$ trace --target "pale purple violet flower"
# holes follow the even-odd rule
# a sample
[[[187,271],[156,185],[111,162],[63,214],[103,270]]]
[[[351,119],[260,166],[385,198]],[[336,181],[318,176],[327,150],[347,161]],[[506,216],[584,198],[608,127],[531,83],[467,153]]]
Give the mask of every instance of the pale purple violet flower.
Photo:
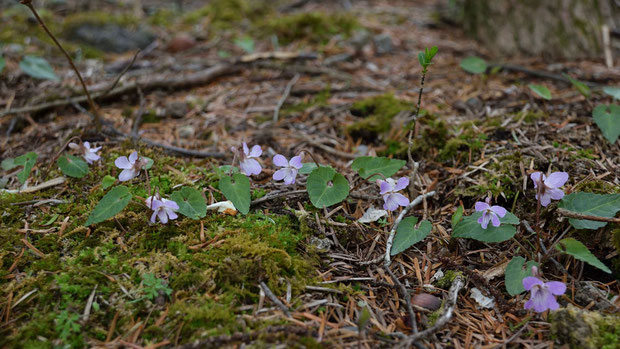
[[[115,165],[119,168],[123,170],[119,176],[119,181],[127,181],[138,176],[140,172],[147,164],[147,160],[141,157],[138,157],[137,151],[133,151],[129,157],[124,156],[118,157],[115,161]]]
[[[69,148],[77,150],[82,153],[82,155],[87,162],[88,164],[92,164],[94,160],[95,161],[99,160],[100,156],[96,154],[101,148],[102,147],[95,147],[91,148],[90,143],[87,141],[79,145],[75,143],[71,142],[68,144]]]
[[[174,201],[162,198],[157,194],[149,197],[145,201],[146,204],[153,212],[150,219],[151,223],[156,223],[156,218],[159,218],[159,220],[162,224],[166,224],[170,220],[174,220],[179,216],[175,213],[179,208],[178,204]]]
[[[564,172],[554,172],[549,175],[549,177],[545,176],[542,172],[535,172],[531,174],[531,178],[534,182],[534,186],[537,190],[536,199],[540,201],[541,205],[545,207],[549,205],[552,199],[555,200],[559,200],[563,198],[564,192],[558,188],[565,184],[569,177],[568,173]]]
[[[262,148],[258,145],[254,145],[250,150],[245,142],[243,142],[243,152],[239,153],[240,159],[239,165],[242,173],[247,176],[256,175],[261,174],[262,168],[258,161],[254,159],[257,158],[262,154]],[[235,152],[237,148],[233,148]]]
[[[277,166],[282,168],[276,171],[273,175],[273,179],[277,181],[284,180],[284,184],[289,185],[294,184],[297,176],[298,170],[302,168],[302,157],[298,155],[291,158],[289,162],[282,154],[278,154],[273,157],[273,163]]]
[[[529,277],[525,277],[522,282],[525,289],[531,292],[531,298],[524,304],[525,309],[534,309],[535,311],[540,313],[546,311],[547,309],[554,310],[558,309],[559,305],[555,297],[564,294],[566,290],[566,286],[564,283],[557,281],[544,282],[536,276],[531,276]]]
[[[507,210],[499,205],[490,206],[490,198],[486,198],[485,202],[475,202],[475,210],[484,212],[480,218],[479,218],[477,222],[480,223],[483,229],[487,229],[490,220],[494,227],[499,227],[501,223],[499,218],[505,217]]]
[[[402,177],[396,181],[390,177],[385,180],[377,180],[377,183],[380,187],[380,194],[382,195],[385,202],[383,206],[384,210],[392,211],[396,210],[400,206],[407,206],[409,202],[408,198],[401,194],[396,192],[406,188],[409,183],[409,179],[406,177]]]

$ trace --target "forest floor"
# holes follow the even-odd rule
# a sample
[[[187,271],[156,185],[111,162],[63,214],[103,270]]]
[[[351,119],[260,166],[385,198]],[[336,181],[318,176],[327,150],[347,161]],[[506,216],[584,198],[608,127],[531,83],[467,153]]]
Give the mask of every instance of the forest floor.
[[[620,84],[620,72],[606,68],[602,60],[546,62],[538,58],[510,58],[484,74],[468,74],[458,64],[467,56],[493,57],[492,53],[466,37],[461,29],[440,20],[435,1],[327,1],[305,1],[299,5],[220,0],[203,7],[168,8],[167,2],[148,1],[148,11],[109,2],[69,1],[40,12],[72,54],[82,56],[77,65],[94,94],[105,126],[97,133],[84,98],[73,104],[69,98],[83,94],[72,69],[23,6],[15,5],[0,13],[1,21],[14,24],[0,30],[6,67],[0,74],[0,160],[34,152],[39,156],[25,187],[18,182],[15,169],[2,170],[0,197],[0,347],[106,347],[148,348],[167,347],[395,347],[413,332],[403,296],[382,264],[393,216],[371,223],[356,222],[367,209],[383,205],[377,185],[354,176],[350,161],[363,154],[407,159],[408,134],[419,93],[421,68],[416,55],[429,46],[439,47],[425,80],[420,117],[415,127],[412,156],[420,165],[406,195],[411,199],[435,190],[407,214],[432,222],[432,234],[394,258],[390,268],[411,295],[433,295],[428,302],[414,301],[418,330],[434,329],[414,345],[427,348],[514,347],[545,348],[561,342],[576,346],[559,318],[523,309],[529,293],[511,297],[504,286],[504,269],[513,256],[529,257],[536,237],[526,228],[536,223],[536,202],[530,172],[568,171],[570,178],[563,190],[607,194],[620,192],[620,147],[607,141],[591,118],[594,103],[611,103],[611,98],[595,91],[588,100],[562,78],[562,72],[597,86]],[[106,192],[101,183],[106,175],[119,176],[113,160],[136,150],[154,160],[149,181],[166,197],[183,185],[203,190],[209,204],[224,200],[217,183],[234,156],[230,149],[243,143],[262,145],[263,173],[252,178],[252,205],[249,215],[210,212],[198,221],[182,216],[166,225],[149,223],[150,209],[135,201],[113,219],[85,227],[87,217]],[[542,211],[541,226],[548,236],[575,237],[615,273],[608,274],[570,257],[556,256],[541,267],[546,279],[567,282],[568,290],[558,303],[618,318],[620,258],[612,236],[620,242],[618,222],[597,230],[574,230],[553,204]],[[352,182],[352,195],[346,201],[323,210],[313,208],[303,188],[304,175],[293,189],[274,182],[271,158],[278,153],[290,157],[303,151],[312,153],[319,163],[332,165]],[[468,215],[488,195],[523,220],[514,238],[499,244],[452,238],[451,216],[462,205]],[[157,40],[132,61],[136,50],[119,54],[68,42],[72,28],[92,22],[148,28]],[[64,144],[74,135],[102,147],[101,158],[82,179],[65,178],[53,162]],[[26,53],[46,57],[61,80],[36,81],[19,70],[18,61]],[[595,343],[618,347],[620,324],[593,333]],[[554,98],[548,101],[538,98],[526,86],[531,83],[547,85]],[[127,183],[136,198],[148,195],[139,179]],[[365,331],[358,332],[358,321],[366,305],[370,315]],[[450,303],[453,280],[465,280],[456,290],[455,307]],[[446,310],[452,310],[449,322],[432,328]],[[476,302],[477,293],[494,301],[489,307]],[[398,174],[411,177],[414,169],[410,161]],[[36,185],[59,178],[55,185],[41,188]],[[107,91],[119,74],[123,75],[114,89]]]

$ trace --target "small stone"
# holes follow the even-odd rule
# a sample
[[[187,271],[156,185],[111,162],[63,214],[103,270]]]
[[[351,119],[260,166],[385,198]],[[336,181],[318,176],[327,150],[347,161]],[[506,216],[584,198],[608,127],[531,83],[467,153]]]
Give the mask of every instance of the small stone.
[[[392,52],[394,48],[393,45],[392,39],[390,35],[386,33],[382,33],[374,36],[373,41],[375,49],[376,54],[381,55],[387,54]]]
[[[185,125],[178,128],[178,134],[180,138],[186,139],[193,138],[195,133],[195,128],[191,125]]]
[[[442,302],[439,298],[427,293],[420,293],[422,294],[417,294],[412,298],[411,303],[418,306],[429,310],[434,311],[440,308]]]
[[[165,110],[167,115],[173,118],[183,118],[188,112],[188,107],[186,103],[184,102],[177,101],[173,101],[166,104]]]
[[[185,51],[194,47],[198,44],[195,39],[189,36],[185,35],[179,35],[170,41],[165,48],[166,52],[175,53]]]
[[[327,238],[318,238],[313,236],[310,240],[310,245],[320,252],[327,252],[331,248],[332,242]]]
[[[155,40],[155,35],[151,32],[143,28],[133,29],[126,28],[114,23],[84,22],[79,24],[74,25],[67,30],[69,40],[80,43],[89,45],[104,52],[121,53],[138,49],[143,49]]]

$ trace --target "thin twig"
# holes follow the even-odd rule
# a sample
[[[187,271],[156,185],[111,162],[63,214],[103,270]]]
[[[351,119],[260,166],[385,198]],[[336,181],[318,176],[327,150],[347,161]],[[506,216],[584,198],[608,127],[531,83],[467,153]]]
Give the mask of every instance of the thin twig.
[[[274,123],[278,121],[279,115],[280,110],[283,105],[290,94],[291,90],[294,85],[298,80],[301,76],[299,74],[295,74],[295,75],[289,82],[286,86],[284,92],[282,96],[278,102],[274,110],[273,121]]]
[[[306,192],[306,190],[295,190],[291,191],[289,190],[284,190],[286,191],[272,192],[265,196],[252,201],[250,205],[254,205],[272,200],[281,197],[283,197],[291,195],[302,194]]]
[[[430,197],[436,194],[435,190],[428,193],[422,194],[417,197],[406,206],[400,213],[396,219],[392,228],[390,234],[386,243],[386,252],[384,256],[384,266],[389,267],[391,263],[391,256],[390,254],[393,242],[394,237],[397,229],[400,223],[408,211],[414,207],[422,202],[426,197]]]
[[[29,8],[41,26],[48,35],[62,52],[67,59],[72,68],[75,72],[86,95],[87,99],[95,117],[95,124],[97,132],[100,132],[101,128],[101,121],[98,110],[93,100],[79,71],[75,65],[71,57],[62,46],[56,38],[51,32],[40,17],[32,4],[32,0],[22,0],[19,2]]]
[[[415,341],[425,338],[439,330],[450,321],[454,313],[459,292],[465,283],[462,276],[458,275],[453,281],[448,293],[448,298],[445,303],[445,310],[442,315],[438,318],[433,326],[425,330],[409,336],[399,344],[399,347],[406,348],[410,347]]]
[[[418,332],[416,315],[413,309],[411,302],[411,298],[405,287],[391,270],[388,266],[384,266],[384,268],[388,273],[396,285],[401,294],[401,297],[404,298],[407,310],[409,314],[410,320],[410,325],[414,334]]]
[[[288,308],[277,298],[263,281],[260,281],[260,286],[267,297],[282,310],[287,317],[290,317],[291,315]]]
[[[135,62],[138,56],[141,51],[138,49],[137,51],[130,62],[125,67],[117,76],[113,83],[103,92],[103,96],[107,95],[108,93],[114,89],[122,77],[131,67]]]
[[[611,217],[611,218],[606,217],[598,216],[583,214],[567,210],[562,208],[557,208],[556,212],[563,216],[576,219],[580,219],[601,222],[616,223],[620,223],[620,218]]]

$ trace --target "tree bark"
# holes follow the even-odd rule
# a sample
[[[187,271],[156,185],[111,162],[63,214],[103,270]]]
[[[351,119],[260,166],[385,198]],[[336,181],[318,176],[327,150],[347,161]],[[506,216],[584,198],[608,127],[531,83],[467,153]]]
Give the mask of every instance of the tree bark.
[[[602,25],[607,24],[612,30],[619,27],[615,24],[620,23],[620,8],[615,0],[463,0],[463,24],[467,33],[485,45],[489,50],[500,55],[525,54],[535,56],[542,56],[549,59],[566,58],[603,57]]]

